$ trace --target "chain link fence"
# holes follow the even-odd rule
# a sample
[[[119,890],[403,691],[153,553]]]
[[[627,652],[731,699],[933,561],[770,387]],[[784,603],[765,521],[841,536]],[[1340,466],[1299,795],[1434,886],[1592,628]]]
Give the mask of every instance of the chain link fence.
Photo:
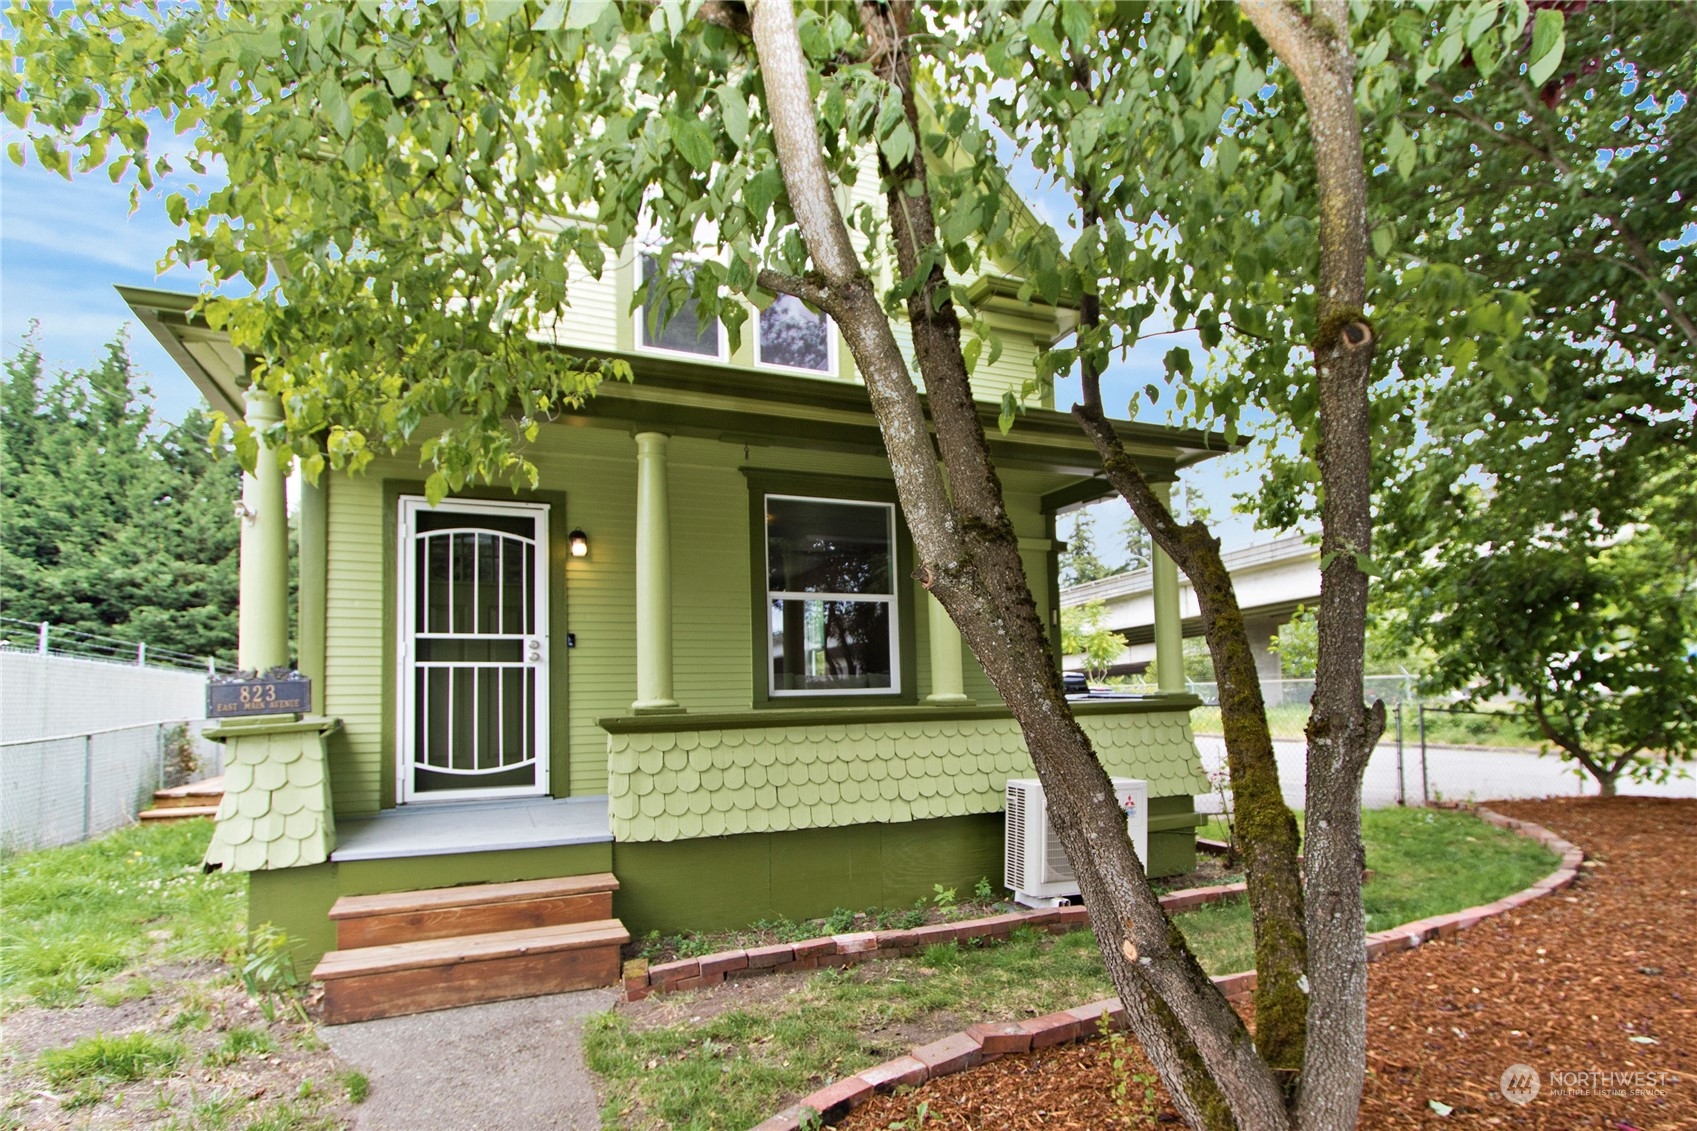
[[[0,743],[0,849],[22,851],[78,843],[132,823],[156,790],[221,774],[222,746],[202,737],[203,719],[116,727],[80,734]]]
[[[1569,796],[1597,793],[1596,784],[1571,763],[1543,753],[1547,743],[1522,719],[1511,712],[1470,710],[1418,702],[1414,676],[1367,677],[1367,698],[1384,700],[1387,712],[1386,729],[1372,755],[1363,779],[1363,805],[1369,809],[1431,802]],[[1262,683],[1282,788],[1288,803],[1300,809],[1306,800],[1306,728],[1313,680],[1268,680]],[[1197,799],[1199,810],[1217,813],[1225,806],[1225,755],[1216,684],[1192,683],[1189,689],[1205,701],[1192,715],[1192,727],[1205,768],[1216,783],[1215,794]],[[1621,782],[1621,792],[1697,797],[1697,786],[1687,777],[1658,786]]]
[[[0,650],[72,657],[147,667],[189,671],[203,671],[210,675],[234,672],[234,665],[216,658],[177,651],[139,641],[106,636],[40,622],[27,621],[12,617],[0,617]]]

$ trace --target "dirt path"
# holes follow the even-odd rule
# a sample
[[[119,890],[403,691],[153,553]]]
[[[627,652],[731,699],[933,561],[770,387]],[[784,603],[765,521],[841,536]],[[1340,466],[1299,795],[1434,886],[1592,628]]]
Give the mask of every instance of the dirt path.
[[[1360,1122],[1362,1128],[1608,1128],[1614,1131],[1686,1131],[1697,1127],[1697,802],[1653,797],[1505,802],[1491,806],[1502,813],[1540,823],[1582,847],[1590,859],[1576,886],[1444,940],[1391,956],[1371,967],[1369,994],[1369,1073]],[[1145,1100],[1145,1083],[1134,1078],[1122,1102],[1113,1097],[1112,1049],[1096,1042],[1003,1060],[925,1085],[907,1096],[874,1099],[839,1125],[857,1131],[883,1129],[926,1106],[926,1131],[1023,1131],[1028,1128],[1166,1128],[1164,1094]],[[1118,1053],[1133,1074],[1148,1068],[1129,1044]],[[1532,1074],[1504,1075],[1517,1064],[1533,1070],[1539,1090],[1529,1097]]]

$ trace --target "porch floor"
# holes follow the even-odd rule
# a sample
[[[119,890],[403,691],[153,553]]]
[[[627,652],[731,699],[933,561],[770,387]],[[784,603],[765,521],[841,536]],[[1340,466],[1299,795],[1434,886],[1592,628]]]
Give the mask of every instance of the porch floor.
[[[560,846],[611,841],[607,795],[563,799],[539,798],[494,801],[408,805],[375,816],[337,822],[337,846],[330,859],[339,862]]]

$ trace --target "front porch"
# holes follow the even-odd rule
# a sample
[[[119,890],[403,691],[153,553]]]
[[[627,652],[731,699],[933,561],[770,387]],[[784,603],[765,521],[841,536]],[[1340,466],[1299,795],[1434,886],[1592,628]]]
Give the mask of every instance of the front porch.
[[[488,852],[500,852],[612,842],[608,818],[608,798],[603,795],[571,798],[527,798],[495,801],[419,804],[385,810],[374,816],[341,821],[330,861],[339,863]]]

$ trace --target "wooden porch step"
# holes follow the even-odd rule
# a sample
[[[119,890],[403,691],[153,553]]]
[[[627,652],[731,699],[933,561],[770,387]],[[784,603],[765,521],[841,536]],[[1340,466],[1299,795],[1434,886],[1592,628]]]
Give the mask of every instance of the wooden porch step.
[[[216,809],[224,794],[224,779],[221,775],[201,781],[155,791],[153,795],[153,810],[176,808],[196,808],[209,807]]]
[[[215,804],[210,806],[180,806],[149,809],[138,814],[138,819],[144,822],[155,823],[168,823],[199,818],[215,818],[219,807]]]
[[[341,950],[326,954],[312,974],[325,985],[321,1011],[326,1024],[338,1024],[616,984],[620,969],[620,948],[631,936],[616,919]]]
[[[620,885],[610,872],[588,875],[339,898],[328,915],[337,928],[337,944],[343,951],[371,947],[611,920],[612,894]]]

